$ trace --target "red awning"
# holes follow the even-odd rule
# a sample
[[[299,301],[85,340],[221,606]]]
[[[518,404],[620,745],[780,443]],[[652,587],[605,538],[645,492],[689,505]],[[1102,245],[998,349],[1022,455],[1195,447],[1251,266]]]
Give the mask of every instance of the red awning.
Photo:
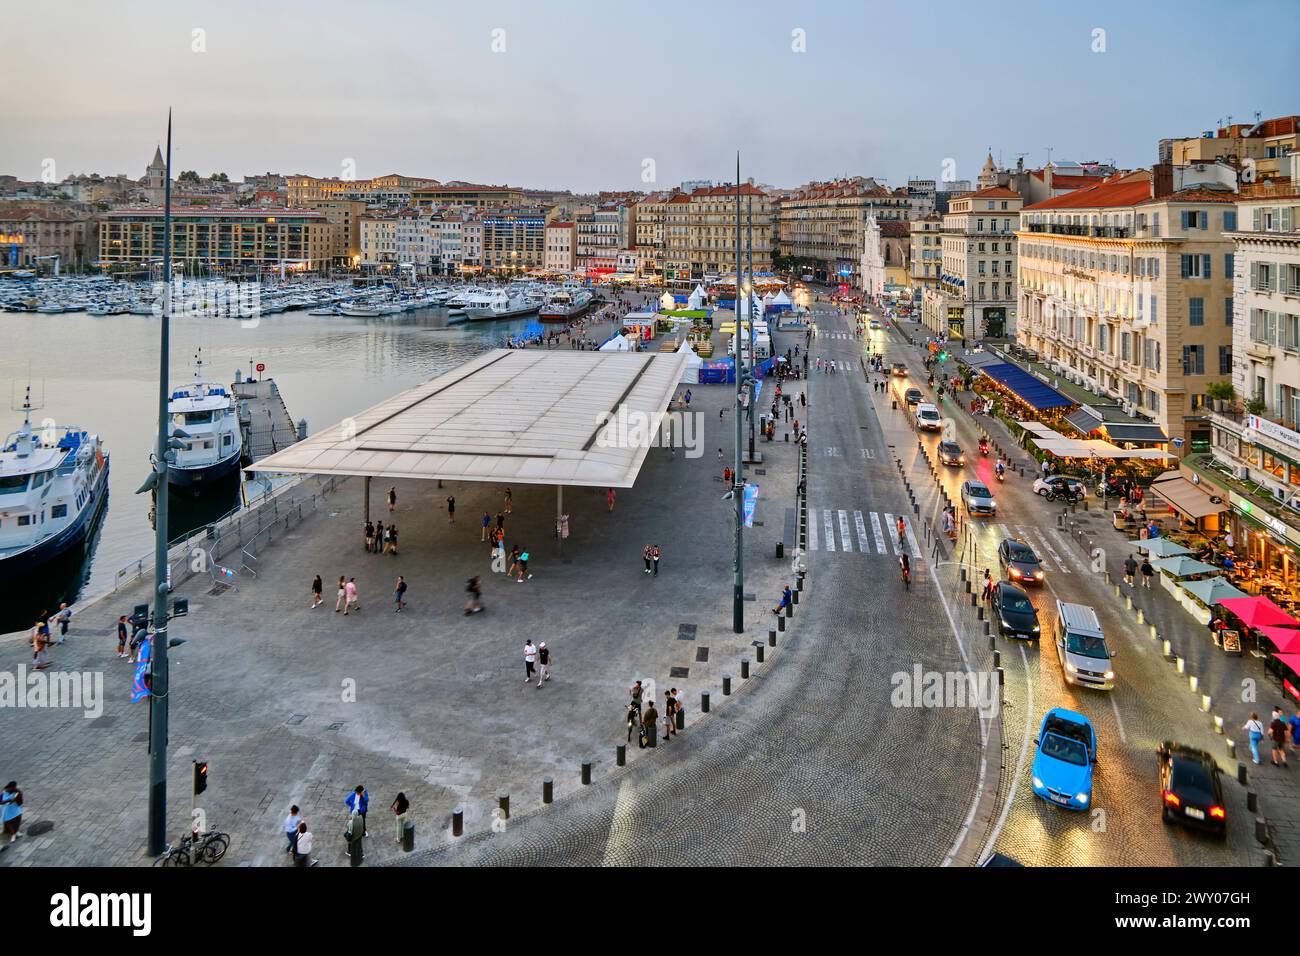
[[[1255,596],[1242,598],[1230,598],[1219,601],[1220,605],[1230,611],[1248,627],[1257,628],[1268,626],[1277,626],[1293,628],[1300,627],[1300,623],[1266,597]]]
[[[1292,628],[1273,626],[1263,626],[1255,628],[1259,633],[1267,637],[1278,649],[1282,654],[1296,655],[1300,650],[1300,631]]]

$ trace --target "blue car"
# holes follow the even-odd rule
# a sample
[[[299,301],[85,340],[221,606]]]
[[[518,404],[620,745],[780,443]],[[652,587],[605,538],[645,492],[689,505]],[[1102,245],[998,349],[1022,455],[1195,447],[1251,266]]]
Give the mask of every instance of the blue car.
[[[1073,810],[1086,810],[1091,806],[1093,769],[1097,758],[1097,741],[1094,727],[1085,715],[1060,708],[1054,708],[1045,715],[1036,744],[1037,752],[1032,767],[1032,787],[1034,794],[1054,805]]]

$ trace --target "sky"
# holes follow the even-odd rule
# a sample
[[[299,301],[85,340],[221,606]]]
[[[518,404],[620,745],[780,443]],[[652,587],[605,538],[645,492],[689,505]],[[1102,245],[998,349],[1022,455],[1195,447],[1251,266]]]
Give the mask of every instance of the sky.
[[[1086,4],[1056,0],[858,0],[655,0],[481,0],[471,3],[436,0],[220,0],[65,0],[37,5],[0,0],[0,33],[10,34],[0,125],[0,171],[26,179],[90,172],[142,175],[174,109],[174,169],[242,176],[270,171],[335,177],[353,168],[358,179],[388,173],[577,191],[666,188],[687,179],[730,179],[739,149],[744,178],[784,187],[846,175],[867,175],[900,186],[908,177],[976,179],[987,151],[1011,166],[1021,152],[1034,168],[1048,159],[1111,160],[1125,168],[1152,164],[1160,137],[1197,135],[1230,116],[1237,121],[1300,113],[1300,3],[1295,0],[1095,0]]]

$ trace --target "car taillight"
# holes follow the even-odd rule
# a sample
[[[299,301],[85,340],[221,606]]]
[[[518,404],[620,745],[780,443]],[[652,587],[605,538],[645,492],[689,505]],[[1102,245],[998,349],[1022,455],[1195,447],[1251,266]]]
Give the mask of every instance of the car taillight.
[[[1165,803],[1172,807],[1180,807],[1181,801],[1177,795],[1170,791],[1163,791],[1163,796]]]
[[[1209,813],[1212,818],[1221,820],[1225,819],[1225,809],[1220,806],[1211,806],[1209,809]]]

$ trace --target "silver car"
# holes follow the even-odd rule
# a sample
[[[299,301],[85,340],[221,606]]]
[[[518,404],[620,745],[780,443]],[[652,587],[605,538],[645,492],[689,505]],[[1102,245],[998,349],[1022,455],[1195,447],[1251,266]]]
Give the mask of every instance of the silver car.
[[[996,514],[996,501],[991,492],[984,483],[974,480],[969,480],[963,483],[961,491],[962,500],[968,514],[972,516],[981,515],[991,516]]]

